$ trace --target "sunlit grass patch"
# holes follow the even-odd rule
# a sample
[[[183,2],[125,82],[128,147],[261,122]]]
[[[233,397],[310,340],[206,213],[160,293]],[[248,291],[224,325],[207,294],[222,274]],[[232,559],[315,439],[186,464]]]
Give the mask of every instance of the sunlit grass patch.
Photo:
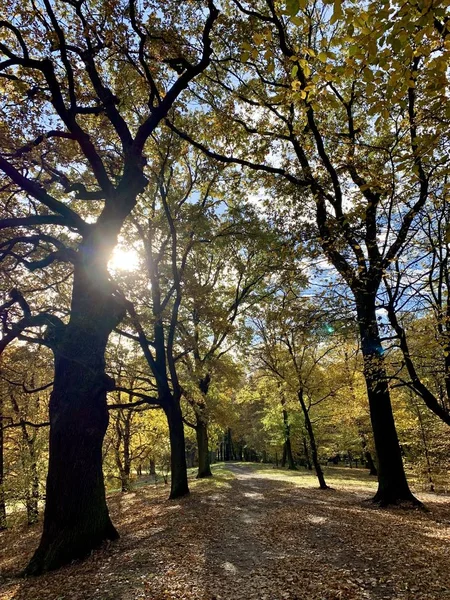
[[[367,469],[343,467],[323,467],[324,475],[328,485],[335,488],[348,487],[355,489],[366,489],[375,490],[377,486],[377,481],[375,477],[369,475]],[[268,479],[282,481],[288,481],[300,487],[315,488],[318,486],[317,478],[314,471],[310,471],[303,468],[293,471],[281,468],[274,468],[274,466],[269,464],[245,463],[234,463],[251,469],[253,474],[257,475],[259,474]]]
[[[227,465],[221,463],[217,464],[211,465],[211,469],[213,474],[213,477],[198,479],[194,479],[189,482],[192,489],[199,490],[213,491],[215,489],[231,488],[230,481],[236,478],[233,472],[229,469]]]

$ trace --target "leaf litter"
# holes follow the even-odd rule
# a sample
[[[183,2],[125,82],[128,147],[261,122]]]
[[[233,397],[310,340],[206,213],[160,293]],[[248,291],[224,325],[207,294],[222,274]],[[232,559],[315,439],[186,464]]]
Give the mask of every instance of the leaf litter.
[[[419,496],[427,503],[428,512],[397,508],[380,510],[362,501],[373,491],[364,485],[368,478],[363,474],[360,488],[339,483],[334,489],[322,491],[311,486],[301,472],[293,476],[277,471],[253,469],[243,465],[229,465],[226,469],[218,468],[214,479],[191,481],[191,496],[177,500],[167,501],[167,487],[147,485],[127,494],[113,493],[108,499],[113,520],[121,535],[120,540],[93,552],[88,558],[37,578],[23,579],[17,575],[24,568],[39,540],[40,526],[13,529],[0,534],[0,600],[389,600],[425,600],[450,599],[450,496],[434,495]]]

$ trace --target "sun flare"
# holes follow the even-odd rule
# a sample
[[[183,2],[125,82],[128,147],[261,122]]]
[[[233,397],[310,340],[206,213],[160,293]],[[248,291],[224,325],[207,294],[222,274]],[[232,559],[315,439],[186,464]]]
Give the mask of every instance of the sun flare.
[[[136,251],[132,249],[125,249],[120,247],[116,247],[113,252],[110,260],[108,266],[111,271],[135,271],[139,266],[139,257]]]

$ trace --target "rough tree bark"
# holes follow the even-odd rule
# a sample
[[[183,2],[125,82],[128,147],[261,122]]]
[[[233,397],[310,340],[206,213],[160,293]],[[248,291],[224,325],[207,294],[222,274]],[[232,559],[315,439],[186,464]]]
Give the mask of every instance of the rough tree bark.
[[[55,375],[53,391],[50,400],[50,444],[43,534],[39,545],[26,570],[26,575],[35,575],[48,570],[57,568],[73,559],[83,557],[104,541],[117,539],[118,534],[110,519],[106,501],[102,467],[102,445],[108,422],[106,395],[113,383],[105,373],[105,350],[109,335],[123,317],[123,308],[111,292],[107,279],[107,273],[89,266],[77,265],[75,269],[70,322],[60,331],[55,333],[56,338],[53,345],[55,357]]]
[[[186,459],[185,440],[182,412],[179,400],[172,396],[170,398],[162,400],[161,404],[165,413],[168,422],[171,453],[171,489],[169,498],[172,499],[178,498],[189,494]]]
[[[356,296],[358,317],[364,363],[364,375],[366,383],[369,402],[370,414],[378,463],[378,489],[373,501],[383,506],[407,502],[419,505],[420,503],[412,494],[408,485],[402,460],[399,442],[395,425],[384,361],[383,353],[376,316],[375,301],[375,294],[364,293],[360,297]]]

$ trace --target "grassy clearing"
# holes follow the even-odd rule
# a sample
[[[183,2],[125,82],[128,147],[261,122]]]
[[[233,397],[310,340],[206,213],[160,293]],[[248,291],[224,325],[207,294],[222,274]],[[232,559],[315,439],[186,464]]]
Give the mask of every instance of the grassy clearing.
[[[338,467],[323,467],[325,477],[326,481],[329,486],[337,489],[342,488],[351,488],[371,491],[376,490],[377,485],[377,481],[375,477],[369,475],[367,469],[358,468]],[[236,465],[251,469],[254,474],[259,474],[268,479],[282,481],[288,481],[299,487],[314,488],[318,487],[317,478],[314,472],[301,468],[295,471],[291,471],[286,469],[276,468],[272,465],[268,464],[237,462]]]

